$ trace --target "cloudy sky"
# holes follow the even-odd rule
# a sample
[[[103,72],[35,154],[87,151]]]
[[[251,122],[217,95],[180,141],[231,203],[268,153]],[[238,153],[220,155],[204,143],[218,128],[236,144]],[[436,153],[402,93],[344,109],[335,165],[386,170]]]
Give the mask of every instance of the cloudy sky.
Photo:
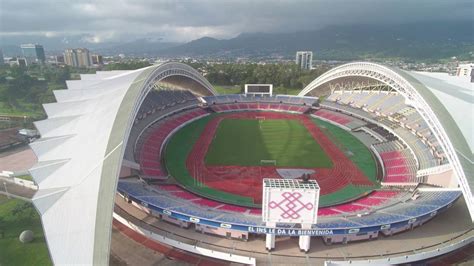
[[[472,19],[474,12],[474,1],[470,0],[325,0],[299,1],[295,0],[279,1],[255,0],[251,1],[201,0],[176,1],[172,0],[0,0],[0,34],[2,38],[23,36],[64,37],[81,35],[85,42],[96,43],[112,41],[122,41],[145,37],[161,38],[165,41],[182,42],[206,36],[218,38],[231,38],[243,32],[285,32],[316,29],[329,25],[362,23],[367,24],[396,24],[415,21]]]

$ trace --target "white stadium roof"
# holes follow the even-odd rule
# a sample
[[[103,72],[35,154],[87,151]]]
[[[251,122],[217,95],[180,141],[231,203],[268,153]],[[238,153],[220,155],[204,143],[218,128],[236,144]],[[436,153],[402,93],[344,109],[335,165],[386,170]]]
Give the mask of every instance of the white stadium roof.
[[[141,103],[157,81],[172,76],[183,76],[194,80],[202,86],[202,90],[193,91],[200,95],[215,95],[213,88],[197,71],[186,65],[178,63],[167,63],[162,65],[154,66],[132,71],[113,71],[82,75],[80,80],[67,82],[68,90],[54,91],[57,102],[43,105],[49,119],[34,122],[42,137],[30,145],[38,158],[38,163],[29,170],[39,188],[32,201],[40,214],[47,242],[53,263],[59,265],[71,264],[96,265],[108,264],[113,206],[119,171],[130,130]]]
[[[461,78],[457,76],[452,76],[445,73],[421,72],[408,72],[413,76],[424,84],[439,100],[449,112],[458,126],[467,142],[472,153],[474,149],[474,120],[472,116],[474,113],[474,83],[469,82],[469,80]]]

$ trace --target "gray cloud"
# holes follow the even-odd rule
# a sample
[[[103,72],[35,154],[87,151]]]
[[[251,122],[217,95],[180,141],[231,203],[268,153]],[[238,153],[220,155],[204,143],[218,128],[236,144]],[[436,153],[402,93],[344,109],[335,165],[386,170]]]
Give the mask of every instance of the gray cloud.
[[[472,19],[474,8],[473,0],[417,0],[347,0],[293,1],[289,0],[275,1],[263,0],[259,1],[197,0],[180,1],[166,0],[45,0],[0,0],[0,34],[4,39],[9,36],[38,35],[49,37],[68,36],[84,34],[86,42],[120,41],[144,37],[160,37],[167,41],[187,41],[205,36],[220,38],[229,38],[244,32],[283,32],[315,29],[330,25],[345,24],[387,24],[434,20]]]

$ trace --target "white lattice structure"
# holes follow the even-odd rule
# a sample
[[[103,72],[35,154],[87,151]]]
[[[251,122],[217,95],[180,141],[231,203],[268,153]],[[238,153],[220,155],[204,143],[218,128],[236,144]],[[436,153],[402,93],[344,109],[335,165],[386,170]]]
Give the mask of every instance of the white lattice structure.
[[[310,180],[306,181],[295,179],[263,179],[263,186],[262,220],[269,227],[275,227],[277,223],[294,224],[300,224],[301,228],[306,229],[310,229],[312,225],[317,223],[319,202],[320,187],[315,180]],[[310,248],[310,236],[299,236],[299,244],[300,250],[307,252]],[[275,234],[266,234],[266,247],[269,251],[275,248]]]
[[[310,180],[306,183],[296,179],[263,179],[263,186],[262,220],[266,223],[287,223],[310,224],[317,224],[317,213],[319,202],[319,196],[320,188],[315,180]]]
[[[445,153],[457,176],[458,181],[465,197],[472,220],[474,221],[474,199],[473,195],[474,185],[473,153],[471,148],[472,144],[466,141],[467,136],[473,132],[462,133],[457,123],[450,114],[444,105],[432,91],[434,86],[443,86],[442,80],[431,82],[420,82],[420,73],[412,73],[397,69],[391,68],[378,64],[366,62],[356,62],[342,65],[331,70],[325,73],[313,81],[300,92],[299,96],[304,96],[310,94],[319,88],[341,79],[347,79],[372,80],[376,82],[390,87],[399,93],[406,99],[406,103],[413,106],[427,123]],[[429,79],[427,76],[422,79]]]
[[[193,68],[181,63],[166,63],[132,71],[114,71],[83,75],[81,80],[67,82],[68,90],[53,91],[57,102],[43,105],[49,119],[34,123],[43,138],[30,144],[38,158],[38,162],[30,171],[39,188],[32,201],[40,214],[48,246],[54,265],[108,265],[110,246],[114,199],[120,170],[128,137],[136,115],[143,101],[150,90],[154,89],[157,82],[171,76],[177,76],[193,80],[196,85],[192,92],[200,96],[208,96],[216,94],[211,85]]]

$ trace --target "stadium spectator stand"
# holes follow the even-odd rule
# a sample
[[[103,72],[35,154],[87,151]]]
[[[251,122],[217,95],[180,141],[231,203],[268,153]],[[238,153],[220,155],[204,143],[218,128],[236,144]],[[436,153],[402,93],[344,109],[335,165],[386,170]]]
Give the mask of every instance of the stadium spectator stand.
[[[181,112],[181,111],[198,107],[199,101],[193,94],[188,91],[153,90],[147,96],[139,110],[130,134],[125,153],[124,158],[130,161],[136,161],[137,157],[135,153],[137,149],[137,141],[144,130],[157,121],[171,115]]]
[[[281,95],[272,96],[266,95],[244,95],[237,94],[233,95],[224,95],[204,97],[204,100],[214,111],[219,112],[246,110],[269,110],[302,113],[308,111],[312,107],[317,106],[318,102],[318,98],[310,97],[304,97]]]
[[[229,180],[245,177],[245,186],[239,187],[239,183],[232,182],[232,190],[248,190],[248,184],[261,183],[261,177],[279,177],[273,167],[244,168],[223,166],[206,167],[203,163],[206,148],[209,144],[221,118],[249,118],[264,117],[268,119],[298,119],[321,144],[336,164],[333,170],[318,169],[318,180],[325,193],[337,191],[349,183],[363,185],[365,179],[358,178],[357,169],[348,169],[347,165],[341,163],[348,158],[339,153],[332,142],[324,136],[308,117],[300,113],[307,113],[344,127],[377,152],[385,170],[384,183],[416,182],[416,171],[445,163],[443,156],[437,149],[437,143],[433,140],[429,129],[412,107],[408,106],[400,96],[392,92],[334,92],[318,107],[317,99],[308,97],[226,95],[203,97],[204,101],[213,111],[230,113],[211,119],[208,123],[200,139],[195,145],[186,162],[188,170],[194,175],[194,170],[205,176],[209,186],[215,186],[223,192],[229,185]],[[413,191],[384,188],[347,203],[318,209],[319,223],[312,228],[323,229],[347,229],[368,226],[380,226],[393,223],[398,223],[421,217],[432,217],[435,212],[453,202],[460,195],[459,191],[432,190],[434,191],[419,190]],[[161,150],[168,137],[178,128],[192,120],[208,114],[205,109],[198,107],[200,101],[191,93],[162,91],[153,93],[145,102],[135,122],[142,131],[137,134],[134,146],[135,157],[140,164],[143,173],[142,177],[155,179],[167,175],[161,165]],[[261,209],[237,206],[201,196],[190,191],[186,188],[172,184],[148,185],[136,179],[119,181],[118,191],[146,204],[184,215],[231,224],[249,226],[264,226],[261,221]],[[255,197],[261,196],[261,191],[253,191]],[[281,112],[260,112],[269,110]]]
[[[163,177],[167,175],[161,164],[161,153],[162,147],[168,137],[174,130],[190,121],[208,114],[201,108],[194,109],[188,110],[166,118],[157,122],[145,130],[137,143],[137,156],[143,175],[148,178],[152,178]]]
[[[342,91],[336,90],[320,105],[323,107],[341,111],[347,114],[352,114],[375,124],[381,124],[387,128],[391,129],[391,131],[406,142],[409,147],[415,154],[419,163],[418,169],[424,169],[447,163],[447,159],[426,123],[414,108],[406,104],[404,98],[396,92],[382,91],[356,91],[346,90]]]
[[[438,210],[450,204],[461,195],[460,191],[455,191],[430,189],[426,190],[420,189],[414,192],[382,190],[374,192],[367,196],[347,204],[318,209],[319,220],[318,224],[311,226],[315,229],[348,229],[384,226],[388,224],[405,223],[414,219],[425,221],[435,216]],[[151,208],[155,207],[163,209],[182,215],[185,222],[189,221],[187,217],[194,217],[200,219],[206,219],[232,225],[257,226],[265,226],[261,220],[261,209],[250,209],[224,204],[201,198],[197,195],[183,197],[185,190],[175,185],[148,185],[137,179],[130,178],[119,181],[118,192],[132,200],[147,203],[142,205]],[[284,223],[277,226],[285,228]],[[416,200],[412,195],[417,194]],[[405,226],[403,230],[410,229]]]
[[[328,120],[335,123],[346,127],[352,130],[353,129],[366,125],[366,122],[363,122],[363,121],[348,115],[342,114],[342,113],[324,109],[319,109],[312,113],[319,118],[324,120]]]

